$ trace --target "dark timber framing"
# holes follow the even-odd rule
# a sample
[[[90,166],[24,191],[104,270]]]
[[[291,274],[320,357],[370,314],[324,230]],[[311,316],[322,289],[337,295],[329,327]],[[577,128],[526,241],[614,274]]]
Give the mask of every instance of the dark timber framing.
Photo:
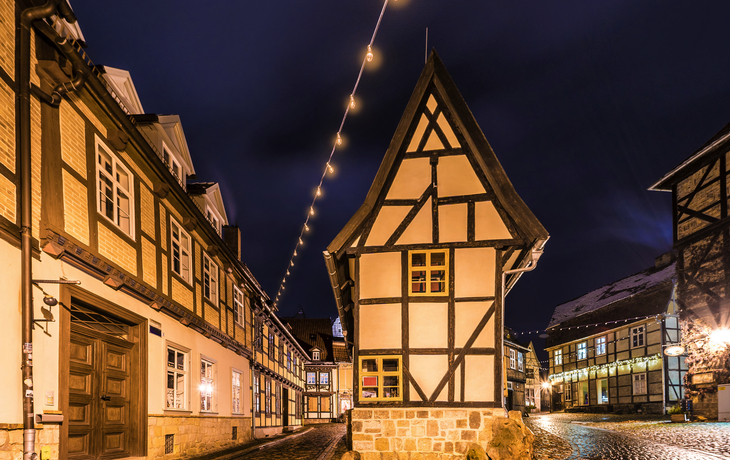
[[[502,407],[502,300],[501,272],[526,264],[525,256],[531,247],[542,247],[549,235],[515,191],[491,148],[436,53],[432,52],[417,84],[364,203],[328,247],[324,255],[348,348],[352,349],[354,358],[353,392],[355,405],[364,407],[360,400],[359,355],[400,355],[402,359],[403,386],[402,401],[377,401],[367,405],[402,407]],[[457,248],[495,248],[495,279],[494,296],[459,298],[455,296],[455,255]],[[359,300],[360,256],[380,252],[401,253],[401,296]],[[361,349],[358,324],[362,305],[401,304],[401,349]],[[448,296],[409,296],[409,251],[447,249],[449,259]],[[428,302],[446,303],[448,319],[447,348],[410,348],[409,306]],[[438,165],[440,157],[465,155],[484,188],[484,193],[453,197],[438,197]],[[431,183],[418,199],[385,199],[403,159],[428,157],[431,168]],[[494,401],[465,401],[465,359],[467,355],[494,356]],[[440,243],[439,204],[467,204],[467,237],[465,242]],[[411,357],[417,355],[446,355],[448,359],[447,369],[434,390],[427,394],[411,375]],[[513,239],[476,241],[476,203],[487,201],[492,203]],[[464,345],[456,348],[456,302],[493,302]],[[382,246],[366,246],[368,237],[380,210],[390,206],[408,206],[412,208]],[[397,244],[398,240],[427,203],[431,198],[432,243],[416,244]],[[495,347],[486,348],[471,347],[491,318],[494,322]],[[429,122],[415,152],[405,152],[416,129],[421,113],[425,114]],[[461,146],[453,148],[435,120],[443,113]],[[446,148],[436,151],[423,151],[432,131]],[[425,110],[429,95],[435,97],[438,107],[432,115]],[[448,384],[447,401],[435,400]],[[521,252],[509,267],[503,267],[515,251]],[[518,274],[509,278],[507,290],[517,281]],[[459,397],[455,393],[457,372],[460,376]],[[412,395],[411,384],[417,395]]]

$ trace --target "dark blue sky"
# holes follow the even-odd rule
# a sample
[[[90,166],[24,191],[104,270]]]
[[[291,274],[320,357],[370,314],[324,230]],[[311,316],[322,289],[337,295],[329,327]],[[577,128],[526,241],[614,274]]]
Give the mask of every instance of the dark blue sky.
[[[326,181],[305,246],[300,251],[280,305],[283,315],[295,313],[301,304],[309,317],[337,315],[321,253],[363,201],[424,64],[424,29],[429,27],[429,47],[436,48],[518,192],[552,236],[536,271],[526,274],[507,298],[507,324],[519,331],[545,328],[555,306],[653,264],[654,257],[671,249],[671,195],[646,191],[649,186],[698,148],[730,120],[730,56],[727,49],[730,2],[674,2],[647,0],[474,2],[470,1],[391,0],[375,42],[376,64],[367,67],[358,91],[358,111],[348,118],[344,131],[348,145],[334,154],[335,177]],[[382,5],[379,0],[336,0],[264,2],[218,1],[141,1],[107,2],[72,0],[93,62],[130,71],[146,112],[180,114],[199,179],[220,182],[230,220],[242,227],[243,259],[273,298],[285,271]]]

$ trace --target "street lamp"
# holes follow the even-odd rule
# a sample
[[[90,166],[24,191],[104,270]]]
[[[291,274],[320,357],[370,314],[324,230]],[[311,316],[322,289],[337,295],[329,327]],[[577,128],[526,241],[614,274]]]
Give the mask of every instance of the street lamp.
[[[546,381],[542,383],[542,388],[547,391],[548,391],[549,397],[549,412],[552,412],[552,393],[551,388],[552,386],[550,382]]]

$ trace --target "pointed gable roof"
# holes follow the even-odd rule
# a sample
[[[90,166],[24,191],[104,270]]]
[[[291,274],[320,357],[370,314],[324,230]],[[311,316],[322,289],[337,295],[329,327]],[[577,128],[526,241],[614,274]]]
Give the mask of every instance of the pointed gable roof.
[[[548,238],[548,233],[516,192],[495,154],[438,55],[434,49],[429,57],[397,128],[374,180],[363,204],[327,248],[328,253],[334,254],[340,253],[350,243],[376,206],[378,201],[386,186],[388,177],[397,166],[405,141],[410,142],[405,150],[409,152],[441,149],[445,147],[444,141],[452,148],[462,148],[471,152],[476,161],[476,166],[485,176],[489,186],[528,244]],[[457,129],[461,134],[467,145],[461,146],[450,125],[442,122],[443,112],[432,120],[425,119],[422,115],[417,124],[415,118],[422,114],[421,109],[425,98],[428,109],[432,98],[427,99],[433,90],[437,92]],[[440,126],[440,133],[435,128],[429,133],[430,125]],[[416,129],[412,134],[414,123]]]

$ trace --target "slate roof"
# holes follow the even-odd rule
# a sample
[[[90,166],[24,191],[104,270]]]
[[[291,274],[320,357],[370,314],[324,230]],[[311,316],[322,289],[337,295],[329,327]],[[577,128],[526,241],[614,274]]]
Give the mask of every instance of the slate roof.
[[[590,292],[581,297],[556,307],[548,329],[547,348],[613,329],[621,325],[621,323],[604,324],[610,321],[628,320],[632,318],[655,315],[665,312],[671,297],[676,275],[676,262],[662,267],[653,267]]]
[[[303,318],[281,317],[281,322],[291,327],[291,332],[305,351],[311,356],[310,350],[314,347],[320,349],[320,362],[334,362],[333,342],[331,322],[330,318],[323,318],[319,319],[311,318]]]

